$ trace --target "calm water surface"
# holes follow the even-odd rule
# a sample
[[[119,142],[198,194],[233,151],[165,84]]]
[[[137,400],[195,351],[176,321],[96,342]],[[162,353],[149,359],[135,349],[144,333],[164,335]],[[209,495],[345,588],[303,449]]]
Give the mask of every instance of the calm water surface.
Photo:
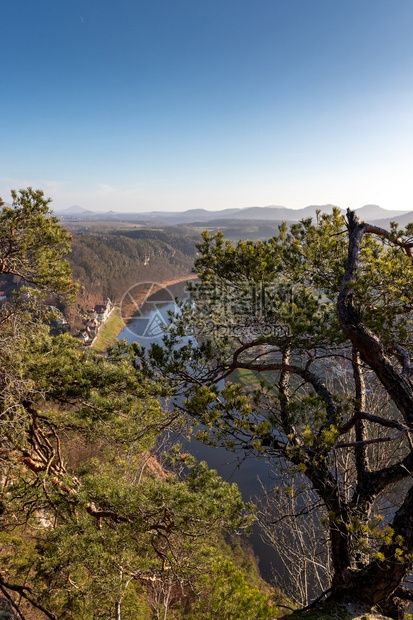
[[[187,438],[174,436],[173,440],[182,444],[184,450],[194,455],[197,459],[206,461],[210,467],[216,470],[222,478],[228,482],[237,484],[242,494],[244,501],[254,500],[262,493],[261,483],[267,487],[274,486],[277,482],[268,475],[269,468],[264,458],[243,458],[243,454],[233,453],[221,448],[207,446],[193,438],[189,440]],[[167,324],[170,311],[175,313],[177,308],[173,300],[177,297],[184,300],[187,296],[185,283],[179,283],[152,295],[141,307],[139,315],[129,322],[129,326],[119,334],[118,339],[125,339],[129,342],[137,342],[147,347],[153,342],[162,344],[162,325]],[[258,527],[254,525],[254,530],[249,540],[258,559],[262,575],[269,581],[272,577],[272,549],[261,540]]]

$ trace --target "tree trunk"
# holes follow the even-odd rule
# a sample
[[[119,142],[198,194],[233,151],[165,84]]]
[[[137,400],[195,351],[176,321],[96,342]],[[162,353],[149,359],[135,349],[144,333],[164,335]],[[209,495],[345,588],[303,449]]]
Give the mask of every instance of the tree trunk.
[[[413,390],[407,379],[395,368],[385,352],[382,344],[376,335],[367,327],[363,324],[353,302],[352,286],[358,269],[362,238],[366,231],[366,225],[358,223],[354,215],[349,212],[349,243],[348,258],[340,292],[337,302],[337,316],[343,332],[358,350],[362,359],[372,368],[407,423],[413,424]]]

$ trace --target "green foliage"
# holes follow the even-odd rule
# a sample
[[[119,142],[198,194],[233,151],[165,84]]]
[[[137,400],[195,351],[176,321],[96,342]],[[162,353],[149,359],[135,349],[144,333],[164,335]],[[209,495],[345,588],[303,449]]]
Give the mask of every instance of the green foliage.
[[[204,576],[200,581],[202,595],[198,601],[192,605],[191,612],[181,617],[187,620],[195,620],[202,618],[209,620],[257,620],[272,620],[278,612],[277,606],[271,603],[268,596],[257,588],[251,588],[242,572],[235,567],[233,562],[219,558],[214,561],[212,572]]]
[[[32,566],[36,572],[35,584],[48,584],[43,596],[50,609],[60,612],[61,617],[109,617],[117,601],[122,601],[122,615],[129,616],[149,596],[146,592],[148,585],[167,583],[175,588],[193,588],[201,577],[209,571],[211,549],[219,540],[221,528],[242,524],[242,503],[235,487],[231,489],[203,464],[194,464],[187,478],[171,474],[165,481],[141,472],[143,465],[140,459],[121,461],[112,459],[110,464],[106,458],[103,462],[88,463],[79,473],[82,496],[73,517],[46,531],[39,537],[37,545],[38,558]],[[99,513],[105,515],[98,518],[89,507],[99,505]],[[82,503],[87,509],[81,511]]]
[[[27,284],[33,284],[41,291],[51,290],[76,295],[77,290],[72,281],[69,263],[63,259],[70,253],[70,242],[71,236],[59,225],[56,217],[52,216],[49,207],[51,200],[45,198],[42,191],[30,188],[12,192],[13,203],[10,208],[0,201],[0,274],[10,274],[17,277]]]
[[[196,381],[185,388],[190,395],[187,405],[191,415],[198,415],[202,423],[222,427],[228,423],[232,430],[248,424],[251,432],[258,430],[264,437],[268,429],[259,421],[260,411],[278,407],[284,396],[277,387],[283,355],[288,355],[291,367],[288,390],[296,395],[288,401],[289,423],[305,441],[309,423],[320,446],[331,447],[337,439],[336,427],[338,422],[346,417],[351,401],[346,399],[341,388],[332,390],[329,414],[326,410],[326,392],[322,387],[323,378],[332,363],[338,372],[347,373],[346,351],[347,343],[337,319],[336,304],[341,285],[347,254],[344,219],[336,209],[331,215],[322,214],[315,225],[310,219],[293,225],[289,231],[284,225],[277,236],[267,241],[230,243],[219,233],[212,236],[206,231],[198,248],[200,254],[195,263],[201,282],[192,285],[193,305],[185,308],[182,317],[177,320],[177,334],[187,331],[194,334],[201,346],[183,345],[178,353],[171,350],[173,342],[167,342],[171,353],[152,350],[149,354],[153,367],[177,377],[179,365],[189,364]],[[354,286],[354,296],[361,319],[390,349],[396,341],[411,347],[412,327],[407,300],[412,298],[411,264],[407,263],[401,248],[366,235],[363,241],[358,278]],[[256,378],[242,389],[227,385],[219,398],[215,388],[207,387],[213,376],[226,376],[239,382],[239,373],[254,372]],[[317,370],[319,380],[310,374],[312,366]],[[259,384],[258,374],[263,377],[263,384]]]
[[[31,295],[22,289],[12,302],[1,308],[0,388],[1,450],[0,553],[1,559],[0,588],[17,611],[28,618],[52,617],[90,620],[117,617],[146,620],[158,617],[172,619],[195,613],[195,604],[206,582],[215,602],[223,595],[227,596],[228,618],[235,618],[242,604],[252,610],[267,609],[268,595],[246,585],[243,571],[231,563],[231,553],[223,543],[223,535],[248,529],[255,517],[251,506],[243,504],[238,488],[223,481],[215,471],[174,449],[168,458],[168,471],[151,453],[164,429],[180,423],[179,416],[164,407],[161,399],[172,394],[167,378],[147,376],[147,367],[139,364],[140,346],[117,343],[103,356],[84,348],[68,334],[51,337],[41,294],[75,291],[65,256],[69,250],[69,237],[50,215],[42,193],[28,189],[14,195],[14,208],[4,207],[1,215],[4,226],[0,242],[3,273],[10,273],[30,285]],[[216,588],[213,583],[216,576],[221,580]]]
[[[291,226],[281,225],[277,235],[266,241],[240,241],[233,244],[220,233],[203,232],[195,264],[200,281],[191,286],[192,302],[183,308],[161,351],[159,346],[140,354],[141,367],[153,378],[166,376],[175,388],[178,407],[184,395],[186,413],[202,426],[197,436],[203,441],[269,458],[277,475],[280,469],[290,480],[299,477],[318,498],[317,520],[332,554],[332,569],[327,563],[323,588],[332,584],[338,591],[351,575],[353,595],[379,600],[402,580],[411,566],[406,560],[413,546],[407,515],[413,506],[413,498],[406,490],[413,454],[407,435],[411,429],[413,400],[411,376],[413,352],[411,226],[404,232],[394,227],[389,232],[359,222],[350,211],[346,220],[336,208],[331,214],[318,214],[316,222],[308,219]],[[390,485],[404,481],[405,485],[396,501],[398,512],[392,523],[370,525],[381,511]],[[372,575],[383,582],[381,592],[373,596],[364,585]],[[389,534],[389,526],[404,540],[405,550]],[[358,529],[353,527],[353,516],[363,525]],[[358,584],[357,575],[366,575]],[[305,601],[309,592],[300,592]],[[307,514],[297,508],[299,516]]]

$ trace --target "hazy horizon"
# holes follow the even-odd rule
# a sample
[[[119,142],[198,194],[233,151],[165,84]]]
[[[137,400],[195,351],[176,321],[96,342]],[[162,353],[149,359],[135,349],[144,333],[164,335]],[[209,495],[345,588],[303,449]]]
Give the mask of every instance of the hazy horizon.
[[[334,205],[330,203],[327,203],[323,205],[312,205],[308,204],[302,207],[295,208],[284,205],[252,205],[245,207],[218,210],[199,208],[180,210],[174,210],[164,211],[159,209],[151,211],[134,211],[131,209],[123,212],[121,207],[114,209],[104,211],[99,209],[87,209],[79,205],[72,205],[69,207],[61,209],[56,209],[52,203],[51,208],[57,214],[66,212],[70,212],[73,208],[73,214],[76,215],[76,210],[81,208],[80,214],[83,212],[91,212],[97,214],[101,213],[102,215],[112,212],[122,214],[150,214],[154,213],[175,214],[185,213],[188,211],[205,211],[211,213],[217,213],[234,210],[235,211],[240,212],[255,208],[262,209],[285,209],[295,211],[297,211],[311,207],[327,207],[330,209],[334,206],[344,210],[347,208],[339,205]],[[384,209],[379,205],[368,204],[357,208],[354,210],[362,209],[365,207],[375,207],[379,209]],[[392,209],[386,209],[386,211],[402,211],[402,210]],[[403,210],[409,214],[410,210]]]

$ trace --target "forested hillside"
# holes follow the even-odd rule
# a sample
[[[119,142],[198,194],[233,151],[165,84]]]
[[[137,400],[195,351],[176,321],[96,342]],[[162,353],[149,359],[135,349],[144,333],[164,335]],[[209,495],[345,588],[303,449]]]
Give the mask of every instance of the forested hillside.
[[[77,233],[72,236],[72,253],[68,256],[75,280],[82,284],[78,302],[85,308],[108,297],[117,303],[128,288],[139,282],[151,281],[160,283],[189,275],[193,267],[196,249],[197,235],[184,229],[158,230],[145,229],[136,231],[119,231],[108,233]]]

